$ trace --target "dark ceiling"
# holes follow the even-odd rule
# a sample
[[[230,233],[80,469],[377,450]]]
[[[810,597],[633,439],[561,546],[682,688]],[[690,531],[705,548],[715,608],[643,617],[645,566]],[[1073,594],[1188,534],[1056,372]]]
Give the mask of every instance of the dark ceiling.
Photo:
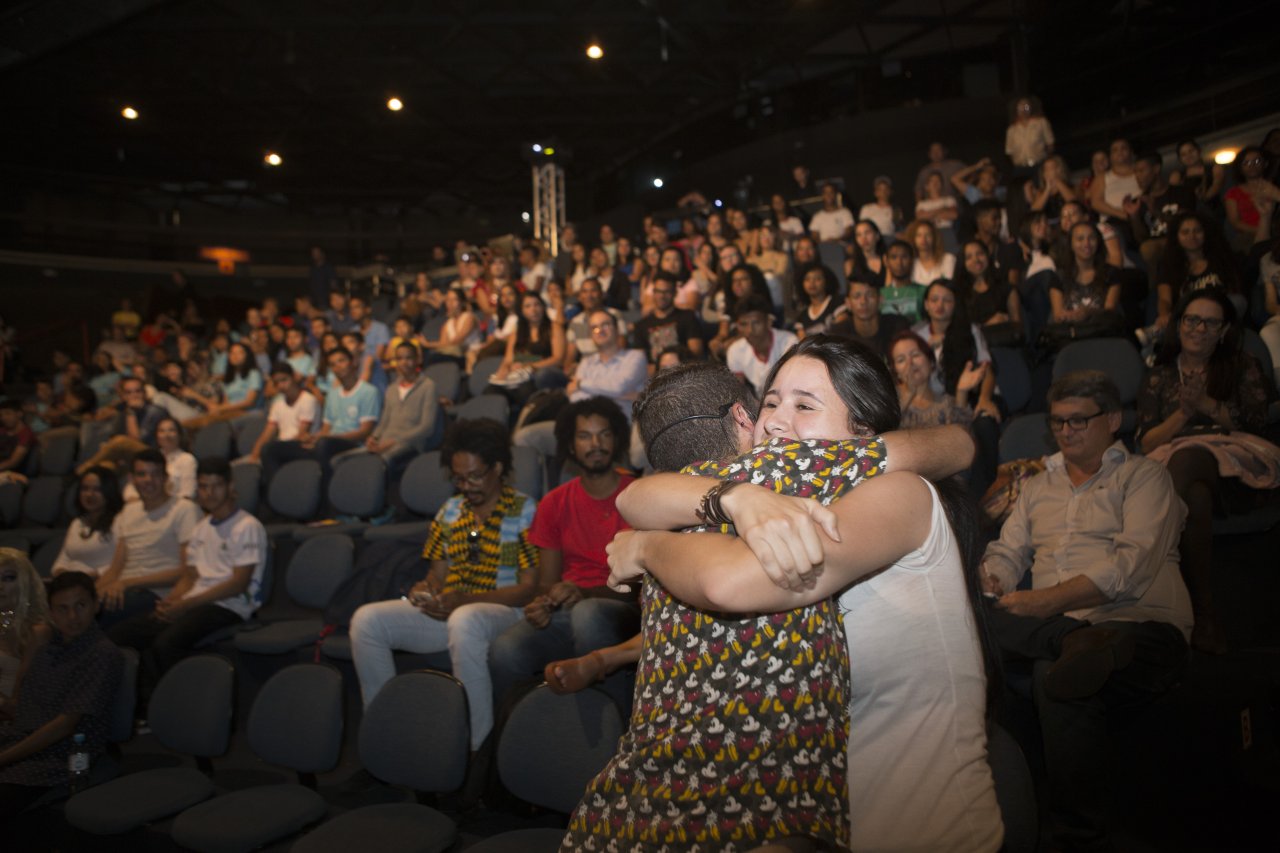
[[[1186,75],[1188,65],[1173,67],[1162,56],[1199,60],[1206,51],[1243,51],[1272,27],[1251,28],[1248,16],[1265,3],[1228,4],[1201,26],[1207,4],[1119,0],[1055,3],[1031,0],[430,0],[27,0],[0,11],[0,96],[7,130],[0,139],[0,175],[25,186],[97,187],[166,209],[177,199],[333,212],[363,206],[504,217],[529,206],[529,171],[521,152],[529,141],[550,140],[573,153],[572,179],[585,184],[615,180],[659,145],[692,160],[733,142],[849,112],[964,95],[958,63],[984,60],[997,70],[1001,92],[1036,86],[1063,111],[1093,108],[1095,120],[1113,109],[1127,79],[1145,74]],[[592,39],[604,46],[604,60],[592,63],[583,52]],[[285,164],[273,170],[261,162],[266,150],[280,151]],[[407,104],[398,114],[384,107],[392,93]],[[120,118],[125,103],[140,110],[137,122]],[[1072,82],[1094,73],[1084,93]]]

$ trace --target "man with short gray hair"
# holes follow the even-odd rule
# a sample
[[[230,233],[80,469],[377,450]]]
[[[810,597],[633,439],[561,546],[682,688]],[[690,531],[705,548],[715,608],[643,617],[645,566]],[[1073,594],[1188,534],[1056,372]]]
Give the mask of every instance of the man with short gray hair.
[[[1163,465],[1131,454],[1115,436],[1121,425],[1121,401],[1114,382],[1100,371],[1076,371],[1060,377],[1050,388],[1048,422],[1061,452],[1048,457],[1046,471],[1027,481],[997,541],[988,546],[982,566],[983,585],[993,604],[987,612],[1006,660],[1033,660],[1033,689],[1044,745],[1055,843],[1064,850],[1106,849],[1109,714],[1112,709],[1156,699],[1176,684],[1185,667],[1193,613],[1179,569],[1178,543],[1186,511]],[[1016,588],[1029,570],[1031,589]]]

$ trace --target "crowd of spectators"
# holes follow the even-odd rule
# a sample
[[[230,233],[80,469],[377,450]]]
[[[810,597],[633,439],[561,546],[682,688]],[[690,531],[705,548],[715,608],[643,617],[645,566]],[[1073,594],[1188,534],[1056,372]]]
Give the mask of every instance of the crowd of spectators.
[[[1172,478],[1163,538],[1177,545],[1195,622],[1174,620],[1201,652],[1226,647],[1212,595],[1214,513],[1247,511],[1268,499],[1280,458],[1273,444],[1280,357],[1280,239],[1274,235],[1280,132],[1240,151],[1231,170],[1206,162],[1195,141],[1178,143],[1172,161],[1118,138],[1096,153],[1079,181],[1055,148],[1054,132],[1036,98],[1020,98],[1015,104],[1004,147],[965,164],[934,142],[906,200],[888,175],[874,178],[864,204],[837,180],[814,183],[804,167],[760,209],[725,208],[691,192],[677,217],[646,216],[631,236],[607,223],[591,237],[565,225],[553,258],[537,240],[517,240],[510,252],[461,240],[397,290],[379,294],[341,280],[318,247],[301,295],[275,294],[235,316],[207,316],[198,300],[147,319],[125,298],[85,364],[61,349],[23,391],[0,400],[0,476],[21,485],[39,448],[60,439],[77,445],[75,512],[54,565],[49,609],[38,606],[23,556],[0,551],[0,569],[17,565],[26,616],[6,648],[0,692],[20,706],[53,629],[61,646],[84,645],[96,678],[107,678],[119,664],[70,607],[98,606],[106,638],[144,651],[143,692],[204,636],[254,618],[268,549],[261,521],[236,506],[233,465],[261,466],[264,492],[283,465],[304,458],[321,463],[323,496],[335,468],[360,453],[384,459],[390,496],[413,458],[436,447],[457,491],[418,546],[431,569],[405,599],[366,604],[350,625],[355,663],[366,705],[395,671],[392,650],[448,651],[470,698],[473,751],[481,750],[494,724],[494,704],[557,658],[586,655],[627,638],[639,622],[637,604],[608,590],[604,546],[621,524],[613,500],[646,467],[643,443],[630,424],[631,406],[655,372],[686,361],[720,361],[756,395],[779,358],[798,341],[822,334],[856,339],[881,355],[897,381],[904,427],[959,424],[970,430],[978,452],[964,479],[976,500],[996,481],[1002,427],[1012,415],[1046,410],[1063,451],[1103,413],[1111,425],[1094,439],[1092,476],[1104,457],[1128,467],[1131,451],[1163,462]],[[1124,431],[1108,392],[1057,392],[1009,410],[993,349],[1046,374],[1064,344],[1096,336],[1128,339],[1150,367],[1136,402],[1136,430]],[[469,421],[445,431],[459,402],[423,371],[453,365],[508,402],[508,422]],[[553,489],[540,504],[511,487],[512,445],[536,447],[547,460]],[[223,423],[238,436],[256,425],[233,459],[194,458],[190,439]],[[1225,445],[1268,462],[1273,481],[1224,476],[1219,461]],[[995,545],[991,582],[1002,595],[1027,569],[1014,544]],[[70,697],[76,714],[98,714],[107,688],[95,681]],[[403,508],[390,499],[370,523],[394,520]],[[31,771],[18,786],[52,784],[50,773]],[[610,680],[609,689],[625,706],[631,682]],[[1014,517],[1028,528],[1041,510],[1031,505]],[[65,748],[41,739],[25,757]],[[1091,399],[1102,408],[1088,413],[1065,405]]]

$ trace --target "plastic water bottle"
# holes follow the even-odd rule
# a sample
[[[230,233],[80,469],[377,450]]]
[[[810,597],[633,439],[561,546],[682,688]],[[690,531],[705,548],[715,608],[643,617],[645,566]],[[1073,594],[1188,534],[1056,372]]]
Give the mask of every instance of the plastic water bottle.
[[[72,750],[68,758],[69,789],[72,794],[76,793],[84,788],[89,774],[90,764],[90,758],[86,745],[85,734],[77,732],[74,736]]]

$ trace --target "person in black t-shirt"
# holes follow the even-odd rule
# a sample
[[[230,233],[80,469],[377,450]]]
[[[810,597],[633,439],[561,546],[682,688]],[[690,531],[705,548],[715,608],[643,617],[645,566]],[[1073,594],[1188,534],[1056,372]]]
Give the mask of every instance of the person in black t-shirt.
[[[652,288],[653,308],[636,323],[632,333],[633,347],[645,351],[652,366],[663,350],[672,345],[680,345],[688,347],[695,357],[702,358],[703,344],[699,323],[692,311],[674,308],[674,296],[677,284],[668,273],[659,273]]]
[[[1156,273],[1160,266],[1170,225],[1181,215],[1195,210],[1197,201],[1194,190],[1188,185],[1171,186],[1164,177],[1162,160],[1158,155],[1148,154],[1138,159],[1134,166],[1134,175],[1143,194],[1135,199],[1126,199],[1124,207],[1149,275]]]

